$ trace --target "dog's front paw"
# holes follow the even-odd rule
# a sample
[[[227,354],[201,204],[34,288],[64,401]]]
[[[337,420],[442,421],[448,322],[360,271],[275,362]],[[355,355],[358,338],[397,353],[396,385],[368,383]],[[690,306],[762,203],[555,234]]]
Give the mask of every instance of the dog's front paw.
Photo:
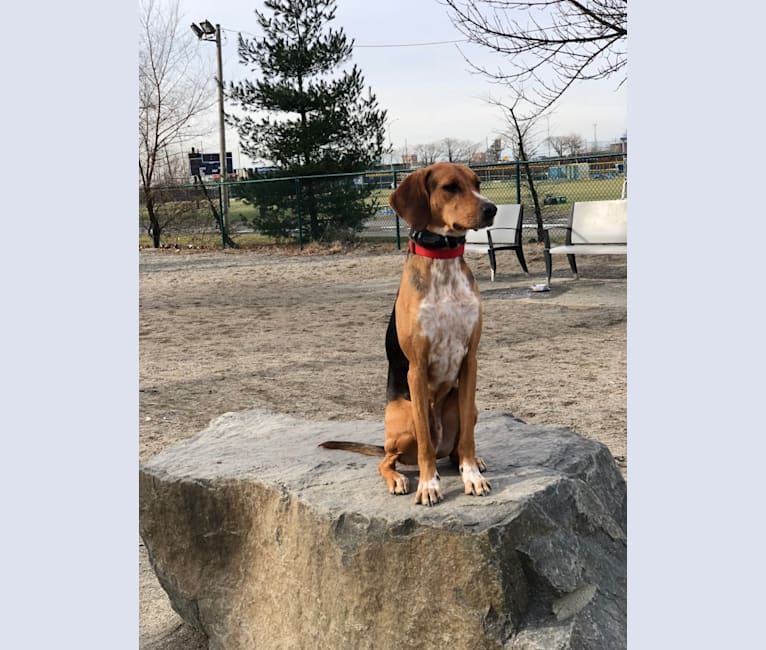
[[[465,487],[465,494],[469,495],[473,494],[479,496],[488,494],[491,490],[491,484],[483,477],[481,473],[486,467],[484,463],[481,459],[477,458],[474,462],[464,462],[460,467],[461,476]]]
[[[434,505],[443,499],[443,496],[440,487],[438,474],[431,479],[426,481],[419,479],[418,487],[416,493],[415,503],[429,506]]]
[[[390,494],[396,495],[407,494],[409,491],[409,482],[407,477],[398,472],[393,472],[386,480]]]

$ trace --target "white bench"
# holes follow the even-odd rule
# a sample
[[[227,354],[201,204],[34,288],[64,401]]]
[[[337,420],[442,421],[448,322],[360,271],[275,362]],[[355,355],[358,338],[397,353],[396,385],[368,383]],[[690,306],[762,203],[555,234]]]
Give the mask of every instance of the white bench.
[[[576,254],[627,254],[627,199],[574,202],[567,227],[565,244],[551,247],[549,230],[558,226],[546,226],[544,233],[544,255],[548,285],[550,285],[552,266],[551,256],[555,254],[566,254],[573,274],[577,279],[578,275],[575,258]]]
[[[497,212],[492,226],[476,230],[469,230],[466,234],[465,251],[487,253],[489,257],[491,270],[491,281],[495,281],[496,267],[496,252],[503,250],[514,250],[521,266],[525,273],[529,273],[523,253],[522,242],[522,232],[523,206],[518,204],[499,204],[497,208]]]

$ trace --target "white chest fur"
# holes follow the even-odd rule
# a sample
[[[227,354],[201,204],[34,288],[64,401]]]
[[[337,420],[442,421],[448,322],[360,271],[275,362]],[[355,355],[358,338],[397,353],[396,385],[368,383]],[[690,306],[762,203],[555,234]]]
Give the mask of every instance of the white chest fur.
[[[429,340],[429,382],[434,390],[443,384],[454,385],[467,350],[471,335],[480,316],[480,303],[466,275],[461,271],[460,258],[444,260],[435,260],[431,268],[431,279],[419,309],[418,317],[422,335]]]

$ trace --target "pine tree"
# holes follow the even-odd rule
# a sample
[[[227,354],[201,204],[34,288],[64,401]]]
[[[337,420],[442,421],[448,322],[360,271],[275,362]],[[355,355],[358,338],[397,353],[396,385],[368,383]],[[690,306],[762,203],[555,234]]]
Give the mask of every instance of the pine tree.
[[[350,61],[353,48],[342,29],[334,29],[331,25],[336,13],[335,0],[266,0],[265,7],[270,13],[255,11],[263,37],[250,39],[239,36],[239,60],[259,76],[255,82],[248,80],[230,85],[230,95],[247,114],[234,120],[239,132],[241,149],[252,157],[270,160],[279,167],[281,176],[302,176],[362,171],[379,161],[384,149],[384,130],[386,111],[380,110],[371,88],[364,92],[364,77],[355,64],[348,71],[341,68]],[[284,195],[281,202],[269,191],[270,208],[260,200],[261,230],[278,222],[284,226],[286,213],[302,207],[308,219],[307,234],[315,240],[359,230],[371,213],[370,194],[363,184],[342,180],[301,179],[300,196]],[[266,117],[253,117],[252,112],[266,113]],[[263,193],[265,186],[254,193]]]

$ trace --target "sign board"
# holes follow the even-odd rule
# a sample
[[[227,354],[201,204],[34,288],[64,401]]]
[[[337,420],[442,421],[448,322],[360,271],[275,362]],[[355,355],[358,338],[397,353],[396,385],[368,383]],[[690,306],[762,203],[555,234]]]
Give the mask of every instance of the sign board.
[[[194,176],[198,174],[205,176],[220,175],[220,157],[219,153],[203,153],[195,152],[189,154],[190,175]],[[228,175],[234,173],[232,153],[226,152],[226,169]]]

